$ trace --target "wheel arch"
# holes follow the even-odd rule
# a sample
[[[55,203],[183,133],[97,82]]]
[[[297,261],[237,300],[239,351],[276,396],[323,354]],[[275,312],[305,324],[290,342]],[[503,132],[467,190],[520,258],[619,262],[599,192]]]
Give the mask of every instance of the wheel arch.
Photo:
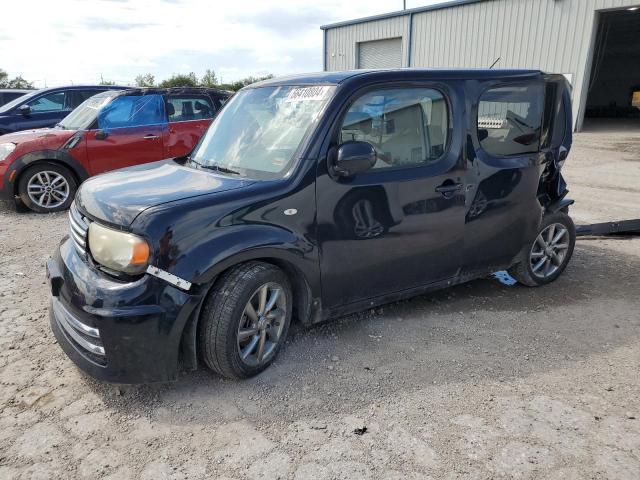
[[[18,188],[20,180],[28,168],[41,163],[48,163],[60,166],[69,170],[76,179],[78,186],[90,176],[81,163],[74,158],[67,152],[56,150],[44,150],[42,151],[31,152],[20,157],[13,162],[5,175],[5,183],[4,188],[14,196],[18,195]]]
[[[179,358],[183,365],[189,369],[193,370],[197,369],[199,354],[197,341],[202,307],[211,290],[216,286],[223,273],[242,264],[250,262],[262,262],[276,266],[285,273],[290,281],[294,300],[292,314],[292,323],[307,325],[313,323],[312,314],[318,305],[319,301],[314,299],[311,286],[302,269],[289,259],[279,255],[270,255],[266,252],[256,251],[252,256],[239,255],[225,263],[224,267],[217,269],[215,275],[207,283],[199,285],[201,296],[199,305],[185,325],[181,336]]]

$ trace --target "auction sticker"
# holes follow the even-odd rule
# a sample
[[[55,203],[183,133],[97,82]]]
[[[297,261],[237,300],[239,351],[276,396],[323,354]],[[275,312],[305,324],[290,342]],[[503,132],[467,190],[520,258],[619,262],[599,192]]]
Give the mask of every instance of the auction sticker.
[[[325,99],[332,87],[330,86],[315,86],[313,87],[303,87],[293,88],[289,93],[285,101],[287,102],[310,101],[320,101]]]

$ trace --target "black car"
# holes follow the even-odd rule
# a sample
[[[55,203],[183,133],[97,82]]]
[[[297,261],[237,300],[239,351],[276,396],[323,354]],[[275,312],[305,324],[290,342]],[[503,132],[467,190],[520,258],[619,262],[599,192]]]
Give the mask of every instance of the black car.
[[[47,265],[51,288],[51,325],[60,345],[78,366],[96,378],[121,383],[175,380],[179,367],[196,368],[199,360],[223,376],[241,378],[257,374],[272,362],[286,338],[291,320],[306,325],[466,281],[506,268],[524,285],[535,286],[553,282],[567,266],[574,247],[575,228],[568,214],[567,188],[559,172],[573,141],[569,86],[563,76],[527,70],[419,70],[409,69],[326,73],[265,81],[242,90],[226,104],[191,155],[93,177],[80,187],[70,211],[70,233]]]
[[[22,89],[0,89],[0,107],[11,101],[23,96],[28,93],[32,92],[34,90]]]
[[[5,104],[0,107],[0,135],[30,129],[53,127],[87,99],[101,92],[125,89],[129,87],[99,85],[95,86],[71,86],[33,90]]]

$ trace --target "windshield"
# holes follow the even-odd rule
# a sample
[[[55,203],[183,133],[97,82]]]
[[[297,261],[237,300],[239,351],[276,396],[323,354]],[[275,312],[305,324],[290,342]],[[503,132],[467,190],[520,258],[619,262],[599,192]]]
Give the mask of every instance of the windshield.
[[[117,94],[117,92],[110,91],[108,92],[104,92],[91,97],[82,103],[67,116],[57,124],[58,127],[71,130],[88,129],[95,120],[100,109],[110,102]]]
[[[17,98],[11,101],[0,107],[0,113],[6,113],[16,107],[21,105],[25,103],[39,93],[37,89],[36,91],[31,92]]]
[[[192,160],[203,167],[230,174],[237,174],[256,179],[273,179],[280,178],[288,172],[297,151],[305,136],[318,119],[325,105],[335,90],[335,86],[298,87],[294,86],[275,86],[248,89],[240,92],[232,98],[214,121],[192,156]]]

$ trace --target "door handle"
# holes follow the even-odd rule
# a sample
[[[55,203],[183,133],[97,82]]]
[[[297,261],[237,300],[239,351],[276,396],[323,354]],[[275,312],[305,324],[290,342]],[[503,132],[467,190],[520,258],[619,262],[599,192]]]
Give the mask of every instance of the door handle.
[[[159,137],[158,135],[148,134],[143,137],[143,138],[147,140],[151,140],[158,139]]]
[[[446,181],[439,186],[435,188],[435,191],[441,194],[445,198],[449,199],[449,198],[453,197],[454,193],[463,189],[463,183],[454,183],[450,181]]]

